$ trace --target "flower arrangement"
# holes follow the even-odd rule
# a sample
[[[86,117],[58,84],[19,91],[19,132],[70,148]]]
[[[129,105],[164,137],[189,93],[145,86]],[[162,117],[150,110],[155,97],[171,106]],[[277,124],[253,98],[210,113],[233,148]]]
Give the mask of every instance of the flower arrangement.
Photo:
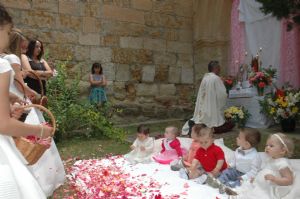
[[[250,73],[249,79],[249,83],[257,88],[258,92],[258,93],[261,97],[263,94],[264,89],[266,86],[271,84],[272,82],[271,76],[268,73],[260,71],[258,72],[254,72]]]
[[[223,80],[223,82],[225,86],[227,92],[228,94],[230,89],[231,90],[235,83],[235,78],[231,76],[226,77],[222,78]]]
[[[260,101],[261,111],[274,119],[276,123],[279,123],[283,120],[290,119],[296,120],[300,115],[300,90],[284,89],[283,90],[277,89],[275,93],[274,94],[266,95],[262,101]]]
[[[249,117],[251,116],[249,112],[242,106],[240,107],[232,106],[230,107],[224,111],[224,115],[226,120],[229,120],[233,122],[238,125],[239,128],[241,128],[245,127],[245,125]]]

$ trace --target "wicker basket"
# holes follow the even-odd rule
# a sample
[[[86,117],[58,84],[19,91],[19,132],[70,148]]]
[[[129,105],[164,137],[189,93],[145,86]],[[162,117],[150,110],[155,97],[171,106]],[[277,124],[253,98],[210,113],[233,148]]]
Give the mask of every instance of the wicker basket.
[[[41,96],[38,98],[33,99],[32,102],[34,104],[39,104],[45,106],[47,105],[48,99],[45,95],[44,87],[43,86],[42,81],[39,76],[38,76],[36,72],[32,71],[26,71],[28,72],[33,76],[39,81],[39,85],[41,89]]]
[[[48,148],[48,147],[37,142],[33,142],[29,140],[24,137],[16,137],[15,139],[14,137],[15,144],[18,149],[22,154],[27,161],[28,163],[28,165],[32,165],[36,163],[43,154]],[[49,110],[42,106],[41,105],[31,104],[32,105],[28,105],[24,106],[24,108],[28,108],[33,107],[37,108],[44,112],[46,112],[49,116],[51,120],[53,128],[53,132],[51,136],[52,138],[54,134],[56,127],[56,123],[55,119],[53,115]]]

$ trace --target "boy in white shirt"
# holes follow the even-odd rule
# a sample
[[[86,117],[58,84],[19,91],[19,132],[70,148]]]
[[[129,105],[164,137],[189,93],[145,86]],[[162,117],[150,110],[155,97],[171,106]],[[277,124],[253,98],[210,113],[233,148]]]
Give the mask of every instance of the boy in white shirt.
[[[241,181],[245,181],[250,180],[255,177],[259,170],[260,170],[262,161],[255,147],[259,144],[261,137],[259,130],[248,128],[244,128],[246,129],[241,129],[239,135],[236,140],[238,147],[235,151],[234,160],[231,164],[230,162],[230,167],[223,171],[221,175],[218,178],[221,183],[232,188],[236,187],[241,185]]]

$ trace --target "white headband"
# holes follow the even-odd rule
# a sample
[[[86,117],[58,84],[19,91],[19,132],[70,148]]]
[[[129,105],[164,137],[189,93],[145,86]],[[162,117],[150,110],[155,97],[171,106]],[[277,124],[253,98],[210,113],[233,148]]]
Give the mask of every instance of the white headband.
[[[288,153],[289,151],[287,146],[281,137],[277,134],[273,134],[281,143],[286,149]]]

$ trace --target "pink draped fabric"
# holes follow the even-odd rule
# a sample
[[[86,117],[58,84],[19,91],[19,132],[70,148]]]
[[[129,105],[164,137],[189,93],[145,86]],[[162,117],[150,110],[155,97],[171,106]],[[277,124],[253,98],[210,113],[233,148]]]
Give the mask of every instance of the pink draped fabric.
[[[245,59],[245,32],[244,23],[239,21],[239,12],[238,8],[239,6],[240,0],[233,0],[231,15],[231,42],[230,49],[231,55],[229,61],[228,73],[231,75],[235,75],[237,74],[239,65],[244,63]]]
[[[300,88],[300,28],[299,26],[295,26],[292,31],[287,32],[286,29],[286,20],[282,20],[282,25],[281,46],[280,53],[281,54],[280,61],[279,82],[281,85],[286,82],[288,82],[293,86],[296,88]]]

